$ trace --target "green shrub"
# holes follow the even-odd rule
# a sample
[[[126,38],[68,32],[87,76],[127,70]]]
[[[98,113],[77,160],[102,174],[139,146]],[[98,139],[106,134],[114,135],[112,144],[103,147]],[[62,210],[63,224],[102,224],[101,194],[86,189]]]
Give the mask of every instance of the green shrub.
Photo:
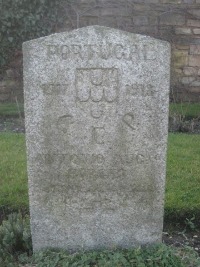
[[[16,256],[21,253],[26,253],[30,254],[32,249],[32,245],[30,227],[29,220],[28,216],[24,217],[24,219],[20,213],[14,213],[9,215],[7,220],[6,221],[5,219],[0,227],[0,266],[3,267],[3,266],[8,267],[8,263],[9,263],[13,262]]]
[[[115,267],[170,267],[187,267],[185,266],[198,267],[200,263],[198,258],[197,253],[188,248],[180,249],[174,249],[163,244],[159,245],[153,246],[145,248],[127,249],[122,249],[85,252],[70,254],[64,251],[58,251],[49,250],[41,252],[35,253],[31,258],[27,259],[29,264],[37,264],[29,266],[48,267]],[[22,259],[22,264],[27,263],[28,262]]]
[[[21,45],[24,41],[40,37],[48,34],[52,32],[55,26],[62,20],[62,16],[58,16],[58,12],[60,9],[60,4],[61,0],[57,1],[53,0],[0,0],[0,23],[1,27],[0,38],[1,42],[0,51],[0,67],[7,63],[13,54],[12,52],[16,49],[20,48],[21,50]]]

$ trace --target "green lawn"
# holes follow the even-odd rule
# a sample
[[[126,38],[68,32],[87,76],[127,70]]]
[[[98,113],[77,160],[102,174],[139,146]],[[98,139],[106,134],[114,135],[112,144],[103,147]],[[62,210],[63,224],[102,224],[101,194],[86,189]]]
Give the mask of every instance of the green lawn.
[[[19,117],[23,115],[24,113],[24,105],[21,103],[1,103],[0,108],[0,116],[16,116],[14,117],[18,116]]]
[[[27,179],[26,164],[25,145],[25,141],[24,134],[8,133],[0,133],[0,160],[1,158],[0,165],[0,208],[5,207],[11,209],[18,209],[28,207]]]
[[[195,213],[200,211],[200,135],[174,134],[169,134],[167,170],[166,197],[165,206],[166,211],[171,211],[179,213],[190,211]],[[1,149],[0,154],[1,161],[0,168],[0,207],[8,207],[11,209],[21,209],[28,208],[27,177],[26,166],[25,143],[25,139],[23,134],[9,133],[0,133],[0,145]]]
[[[186,103],[170,103],[169,110],[170,116],[177,115],[181,116],[183,118],[189,119],[193,118],[197,118],[200,117],[200,103],[192,103],[194,104]]]
[[[26,266],[59,266],[88,266],[121,266],[161,266],[183,267],[190,266],[195,267],[200,266],[200,260],[193,250],[189,248],[171,248],[171,246],[160,245],[155,247],[144,249],[139,248],[135,249],[125,250],[96,251],[71,254],[57,250],[56,252],[40,252],[28,257],[25,253],[29,247],[29,238],[24,250],[19,252],[17,249],[19,236],[22,238],[24,233],[29,233],[30,231],[26,232],[28,228],[23,228],[27,224],[11,224],[5,222],[2,227],[0,232],[0,266],[4,267],[11,266],[19,266],[18,263],[29,264]],[[173,215],[182,217],[187,214],[186,218],[191,219],[194,213],[197,219],[200,213],[200,163],[200,135],[174,134],[169,134],[168,151],[167,174],[165,211],[171,223],[173,220]],[[24,134],[8,133],[0,133],[0,157],[1,161],[0,168],[0,210],[7,213],[13,210],[28,210],[27,176],[26,167],[25,142]],[[14,232],[17,239],[11,237]],[[12,244],[12,252],[8,251]],[[7,241],[6,246],[1,243]]]
[[[169,134],[168,145],[167,175],[166,188],[166,194],[165,211],[171,213],[175,213],[180,216],[186,214],[190,214],[191,218],[193,214],[200,216],[200,135],[174,134]]]

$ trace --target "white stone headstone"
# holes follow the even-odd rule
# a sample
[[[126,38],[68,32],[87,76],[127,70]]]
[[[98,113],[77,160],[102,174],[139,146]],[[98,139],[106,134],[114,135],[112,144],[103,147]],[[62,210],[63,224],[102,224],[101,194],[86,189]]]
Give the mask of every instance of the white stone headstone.
[[[170,45],[166,42],[145,36],[99,26],[93,26],[56,34],[23,43],[24,61],[24,81],[26,129],[31,223],[33,246],[34,250],[49,247],[58,247],[70,250],[123,247],[132,247],[145,244],[150,244],[161,241],[163,218],[163,206],[165,179],[167,134],[168,130],[168,103],[170,64]]]

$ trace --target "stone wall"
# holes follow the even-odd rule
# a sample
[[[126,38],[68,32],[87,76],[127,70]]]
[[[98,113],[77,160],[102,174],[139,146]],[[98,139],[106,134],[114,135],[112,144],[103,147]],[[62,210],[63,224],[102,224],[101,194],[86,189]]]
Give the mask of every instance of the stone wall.
[[[21,51],[16,51],[15,56],[8,66],[2,70],[0,70],[1,71],[0,78],[0,103],[5,102],[17,102],[15,101],[23,102],[23,77],[22,66],[23,64],[22,55]]]
[[[116,28],[135,33],[145,34],[150,36],[169,41],[172,46],[172,60],[171,83],[171,100],[176,101],[187,101],[196,102],[200,101],[200,0],[112,0],[76,0],[70,1],[64,0],[62,9],[64,22],[63,27],[57,31],[66,31],[90,25],[101,25]],[[2,87],[0,84],[0,94],[2,91]]]

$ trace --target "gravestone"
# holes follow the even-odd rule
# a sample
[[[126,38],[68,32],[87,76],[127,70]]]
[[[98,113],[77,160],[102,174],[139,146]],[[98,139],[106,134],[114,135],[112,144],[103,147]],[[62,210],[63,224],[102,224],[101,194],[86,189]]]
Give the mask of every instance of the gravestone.
[[[31,225],[33,245],[34,250],[49,247],[58,247],[73,251],[84,249],[93,249],[119,247],[123,248],[155,243],[161,241],[163,218],[163,205],[165,178],[165,167],[168,124],[168,104],[170,61],[170,45],[166,42],[145,36],[139,35],[99,26],[92,26],[68,32],[60,33],[23,43],[26,129]]]

